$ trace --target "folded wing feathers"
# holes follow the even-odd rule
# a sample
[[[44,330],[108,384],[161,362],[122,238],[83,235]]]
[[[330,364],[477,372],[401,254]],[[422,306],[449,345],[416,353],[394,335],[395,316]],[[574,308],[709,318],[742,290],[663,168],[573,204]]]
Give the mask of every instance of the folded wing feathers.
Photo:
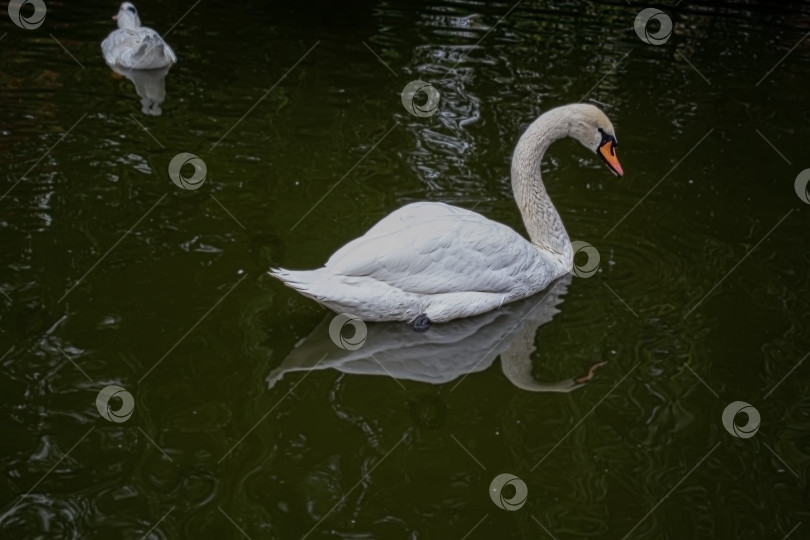
[[[112,32],[102,43],[102,48],[106,62],[111,65],[134,69],[152,69],[164,67],[177,62],[176,55],[169,45],[165,43],[159,34],[153,29],[146,27],[125,30],[121,29]]]
[[[336,252],[324,266],[330,275],[370,277],[404,291],[422,294],[434,294],[462,291],[497,292],[507,290],[514,286],[516,278],[525,274],[526,262],[533,260],[532,246],[510,228],[476,214],[443,204],[431,203],[415,203],[393,213],[369,230],[366,235],[351,242]],[[446,231],[437,236],[435,231]]]

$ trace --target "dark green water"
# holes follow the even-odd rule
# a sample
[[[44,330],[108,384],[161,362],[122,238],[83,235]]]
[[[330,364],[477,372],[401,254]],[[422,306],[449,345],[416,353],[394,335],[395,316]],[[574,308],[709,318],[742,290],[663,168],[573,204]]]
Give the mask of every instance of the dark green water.
[[[163,116],[143,116],[131,82],[112,74],[101,59],[99,43],[113,28],[114,3],[48,2],[44,25],[24,31],[4,15],[0,28],[0,246],[0,538],[402,538],[797,539],[810,537],[810,360],[810,251],[807,243],[810,209],[793,188],[798,174],[809,167],[810,4],[773,2],[663,6],[675,28],[664,45],[645,44],[633,30],[636,2],[439,2],[295,3],[285,7],[205,1],[137,3],[144,23],[164,33],[181,61],[168,74]],[[607,361],[587,385],[569,393],[534,393],[513,386],[497,361],[442,384],[325,370],[288,372],[270,389],[265,379],[308,336],[331,314],[265,275],[268,266],[314,267],[393,209],[419,199],[463,205],[524,231],[507,182],[511,152],[522,130],[545,109],[590,98],[604,104],[617,130],[625,178],[616,179],[576,142],[555,143],[544,165],[545,180],[572,238],[589,242],[600,252],[600,270],[589,279],[574,277],[554,319],[531,333],[533,375],[550,382],[584,374],[596,362]],[[399,100],[404,85],[417,78],[432,83],[442,95],[436,115],[410,115]],[[172,184],[166,169],[179,152],[195,153],[207,164],[207,180],[195,191]],[[489,497],[490,482],[500,473],[516,474],[529,488],[523,508],[502,510]],[[762,416],[759,431],[750,438],[733,437],[720,419],[732,401],[749,402]],[[132,394],[135,412],[124,422],[105,421],[95,406],[98,393],[113,384]],[[449,352],[424,360],[430,370]]]

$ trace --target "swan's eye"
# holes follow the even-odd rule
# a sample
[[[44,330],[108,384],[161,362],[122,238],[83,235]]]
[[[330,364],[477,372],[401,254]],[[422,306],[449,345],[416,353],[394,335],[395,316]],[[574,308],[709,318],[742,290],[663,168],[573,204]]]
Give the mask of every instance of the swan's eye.
[[[612,142],[612,147],[618,146],[618,142],[616,138],[612,135],[606,132],[603,128],[599,127],[598,130],[601,135],[601,140],[598,147],[602,147],[606,142]]]
[[[135,14],[137,13],[135,7],[130,5],[125,9],[131,13]]]

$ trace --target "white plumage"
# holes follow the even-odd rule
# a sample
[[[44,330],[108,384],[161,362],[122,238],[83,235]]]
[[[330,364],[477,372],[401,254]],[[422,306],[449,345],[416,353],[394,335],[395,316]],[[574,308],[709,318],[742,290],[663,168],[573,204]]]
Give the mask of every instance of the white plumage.
[[[400,208],[379,222],[363,236],[350,242],[332,255],[323,268],[309,271],[275,270],[274,274],[288,285],[338,312],[347,312],[367,321],[411,321],[424,312],[435,323],[482,313],[545,288],[551,280],[568,271],[563,260],[533,246],[512,229],[474,212],[442,203],[418,202]]]
[[[572,104],[549,111],[536,120],[522,136],[515,150],[512,165],[513,191],[531,240],[527,240],[510,228],[471,211],[438,202],[413,203],[395,211],[376,224],[365,234],[342,247],[319,269],[304,271],[272,269],[270,273],[301,293],[338,312],[346,312],[367,321],[414,321],[426,315],[428,322],[442,322],[483,313],[507,303],[536,294],[573,267],[573,251],[563,224],[542,183],[539,164],[550,142],[571,135],[593,151],[610,152],[611,158],[602,156],[617,175],[622,173],[615,156],[615,136],[611,123],[599,109],[589,104]]]
[[[171,48],[154,29],[142,26],[136,8],[129,1],[121,4],[118,14],[115,17],[119,28],[111,33],[102,43],[101,47],[106,63],[112,67],[120,67],[130,69],[156,69],[168,67],[177,62],[177,57]]]

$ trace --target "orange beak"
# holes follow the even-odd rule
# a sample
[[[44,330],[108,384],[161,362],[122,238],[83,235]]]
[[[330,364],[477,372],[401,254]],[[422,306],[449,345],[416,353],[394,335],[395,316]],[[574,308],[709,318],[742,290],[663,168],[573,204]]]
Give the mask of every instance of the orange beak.
[[[115,16],[112,16],[112,20],[117,20],[117,15],[113,15]]]
[[[623,176],[623,170],[616,155],[615,148],[615,144],[613,140],[609,140],[601,145],[598,150],[599,155],[612,171],[619,177]]]

